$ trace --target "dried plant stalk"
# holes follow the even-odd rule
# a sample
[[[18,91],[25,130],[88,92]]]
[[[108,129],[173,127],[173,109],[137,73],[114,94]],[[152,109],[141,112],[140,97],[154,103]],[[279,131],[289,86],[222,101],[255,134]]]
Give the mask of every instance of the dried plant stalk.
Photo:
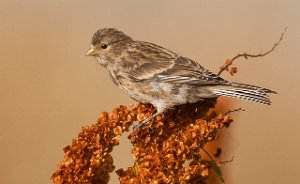
[[[216,139],[218,131],[223,128],[229,126],[232,121],[227,115],[223,115],[213,112],[209,113],[209,109],[215,106],[216,99],[191,104],[187,104],[175,107],[162,115],[157,116],[151,123],[151,129],[147,128],[140,129],[132,134],[128,137],[133,145],[132,154],[134,158],[134,162],[133,166],[126,169],[119,169],[116,171],[119,176],[120,183],[187,183],[204,183],[210,174],[211,165],[211,161],[203,158],[200,153],[201,148],[210,142]],[[128,131],[133,122],[142,120],[155,112],[155,108],[149,104],[138,104],[129,108],[122,106],[114,109],[112,113],[103,112],[100,117],[97,123],[90,126],[83,127],[77,138],[73,140],[72,144],[64,148],[65,156],[64,160],[58,164],[57,169],[51,177],[54,183],[108,183],[109,179],[109,173],[113,172],[115,168],[111,154],[113,147],[119,144],[120,136],[126,131]]]
[[[224,71],[228,71],[231,75],[233,75],[238,72],[237,67],[230,67],[233,63],[236,60],[242,57],[243,58],[247,59],[250,58],[254,58],[263,57],[275,51],[276,47],[280,44],[283,39],[284,36],[287,30],[287,27],[285,27],[285,28],[281,35],[279,39],[272,47],[272,48],[262,53],[254,54],[249,54],[246,52],[242,54],[238,54],[231,59],[227,59],[223,65],[221,66],[219,71],[217,75],[220,76]]]

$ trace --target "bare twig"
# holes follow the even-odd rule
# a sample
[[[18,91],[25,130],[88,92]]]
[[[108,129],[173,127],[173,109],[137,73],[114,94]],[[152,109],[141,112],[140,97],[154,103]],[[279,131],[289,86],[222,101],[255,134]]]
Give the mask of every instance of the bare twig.
[[[224,65],[220,67],[220,70],[217,75],[220,76],[221,73],[225,70],[229,70],[228,67],[232,65],[234,61],[235,60],[241,57],[245,57],[243,58],[248,59],[249,57],[253,58],[258,57],[262,57],[267,55],[274,51],[276,47],[280,44],[283,39],[284,34],[285,35],[287,28],[286,26],[282,34],[281,35],[279,40],[275,43],[271,49],[263,53],[255,54],[247,54],[246,52],[243,54],[238,54],[234,57],[231,59],[226,60],[225,64]]]
[[[239,108],[238,109],[230,110],[225,113],[225,115],[227,115],[231,113],[236,112],[245,111],[245,109]]]
[[[226,163],[230,163],[234,161],[234,156],[231,156],[233,157],[229,160],[222,161],[218,162],[223,165],[228,164]]]

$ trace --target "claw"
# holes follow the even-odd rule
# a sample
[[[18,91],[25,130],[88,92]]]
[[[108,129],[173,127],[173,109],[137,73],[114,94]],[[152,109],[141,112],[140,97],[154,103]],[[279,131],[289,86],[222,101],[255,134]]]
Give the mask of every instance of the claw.
[[[151,134],[154,134],[155,132],[153,128],[151,126],[138,124],[139,125],[133,125],[133,133],[132,131],[131,136],[134,136],[135,137],[135,141],[134,142],[138,144],[139,144],[140,140],[137,136],[137,132],[138,128],[148,128],[151,132]]]
[[[145,126],[150,129],[152,133],[154,133],[154,129],[150,126],[146,126],[145,124],[154,118],[162,112],[156,112],[156,113],[149,117],[143,120],[140,124],[136,125],[133,126],[133,132],[138,130],[140,128],[144,126]]]

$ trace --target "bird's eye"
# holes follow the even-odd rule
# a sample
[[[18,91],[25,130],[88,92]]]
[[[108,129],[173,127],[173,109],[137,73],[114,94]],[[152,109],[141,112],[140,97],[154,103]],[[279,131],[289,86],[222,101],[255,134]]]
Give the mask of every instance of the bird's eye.
[[[106,49],[108,45],[107,44],[103,44],[100,46],[104,49]]]

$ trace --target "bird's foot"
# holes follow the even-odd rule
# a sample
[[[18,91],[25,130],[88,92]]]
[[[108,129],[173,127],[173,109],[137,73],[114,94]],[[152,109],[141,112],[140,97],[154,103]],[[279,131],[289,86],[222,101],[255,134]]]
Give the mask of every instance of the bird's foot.
[[[139,128],[148,128],[153,134],[154,132],[154,130],[151,126],[145,125],[146,124],[142,122],[142,123],[135,125],[133,125],[133,131],[137,131]]]

